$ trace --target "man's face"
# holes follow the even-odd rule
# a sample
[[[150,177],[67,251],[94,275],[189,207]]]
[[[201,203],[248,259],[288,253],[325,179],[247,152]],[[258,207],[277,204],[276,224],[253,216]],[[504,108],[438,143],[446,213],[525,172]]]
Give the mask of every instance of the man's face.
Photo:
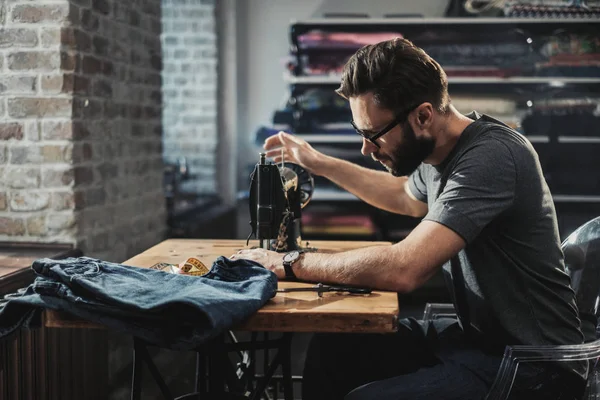
[[[405,119],[375,141],[376,145],[367,139],[363,139],[362,154],[371,156],[374,160],[380,162],[393,176],[403,176],[411,174],[433,152],[435,145],[434,138],[423,135],[418,136],[409,123]],[[352,111],[354,124],[368,137],[375,135],[395,120],[397,114],[389,110],[382,109],[375,104],[371,93],[350,98],[350,106]],[[398,110],[400,113],[405,110]]]

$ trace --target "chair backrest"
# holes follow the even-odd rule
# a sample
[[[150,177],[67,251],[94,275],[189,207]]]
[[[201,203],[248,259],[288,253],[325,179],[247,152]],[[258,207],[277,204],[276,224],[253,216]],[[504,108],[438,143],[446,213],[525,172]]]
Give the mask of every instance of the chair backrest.
[[[593,324],[593,328],[582,326],[583,331],[590,329],[596,331],[597,327],[598,313],[600,306],[600,217],[596,217],[578,228],[563,241],[562,248],[565,258],[565,265],[570,276],[572,286],[576,293],[576,300],[582,320],[582,324]]]

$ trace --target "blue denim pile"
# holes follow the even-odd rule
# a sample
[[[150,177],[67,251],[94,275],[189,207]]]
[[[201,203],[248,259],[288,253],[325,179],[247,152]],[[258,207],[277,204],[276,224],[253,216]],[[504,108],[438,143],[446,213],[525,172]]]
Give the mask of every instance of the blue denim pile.
[[[230,260],[222,256],[215,261],[209,273],[201,277],[171,274],[162,271],[123,265],[86,257],[61,260],[41,259],[34,262],[32,268],[38,276],[31,285],[0,300],[0,339],[23,327],[34,327],[39,324],[42,309],[60,310],[81,318],[133,335],[152,344],[174,349],[186,350],[195,348],[226,330],[238,325],[253,314],[275,295],[277,287],[277,276],[255,262],[247,260]]]

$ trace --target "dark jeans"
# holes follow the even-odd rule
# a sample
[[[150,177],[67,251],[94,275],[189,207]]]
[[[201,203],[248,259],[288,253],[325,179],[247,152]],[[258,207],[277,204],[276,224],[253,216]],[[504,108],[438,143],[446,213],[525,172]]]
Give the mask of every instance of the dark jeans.
[[[201,277],[172,274],[147,268],[138,268],[85,257],[61,260],[39,259],[33,263],[32,268],[38,276],[32,285],[0,300],[0,339],[23,326],[29,326],[37,310],[47,308],[64,311],[76,316],[132,335],[159,346],[183,350],[195,348],[228,329],[242,322],[254,313],[276,294],[277,276],[251,260],[231,260],[220,256],[213,264],[210,272]]]
[[[303,400],[361,400],[365,399],[392,400],[417,399],[438,400],[480,400],[484,399],[495,377],[503,355],[487,353],[467,343],[460,327],[455,319],[440,319],[428,324],[412,319],[401,320],[398,334],[316,334],[309,346],[303,377]],[[545,390],[543,395],[544,383],[557,380],[545,368],[534,365],[522,364],[519,368],[511,398],[543,399],[550,400]],[[568,399],[557,394],[556,399]]]

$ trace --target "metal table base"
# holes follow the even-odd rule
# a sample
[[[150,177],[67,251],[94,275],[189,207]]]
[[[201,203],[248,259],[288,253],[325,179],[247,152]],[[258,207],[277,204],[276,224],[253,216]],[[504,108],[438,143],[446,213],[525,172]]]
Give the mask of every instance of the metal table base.
[[[232,332],[227,332],[232,342],[227,342],[224,334],[196,350],[196,371],[194,392],[174,397],[148,351],[148,346],[152,346],[138,338],[134,338],[133,359],[133,370],[131,396],[131,400],[140,400],[143,365],[145,364],[163,396],[167,400],[189,400],[193,399],[212,400],[229,400],[240,399],[259,400],[267,388],[277,369],[281,365],[284,400],[293,400],[293,389],[291,367],[291,351],[292,333],[283,333],[280,338],[270,339],[268,333],[263,333],[263,339],[258,339],[258,333],[253,333],[250,340],[241,342],[237,340]],[[264,350],[264,373],[259,379],[256,375],[256,350]],[[237,352],[242,361],[235,366],[231,363],[229,356],[230,352]],[[275,355],[269,361],[269,350],[276,350]]]

